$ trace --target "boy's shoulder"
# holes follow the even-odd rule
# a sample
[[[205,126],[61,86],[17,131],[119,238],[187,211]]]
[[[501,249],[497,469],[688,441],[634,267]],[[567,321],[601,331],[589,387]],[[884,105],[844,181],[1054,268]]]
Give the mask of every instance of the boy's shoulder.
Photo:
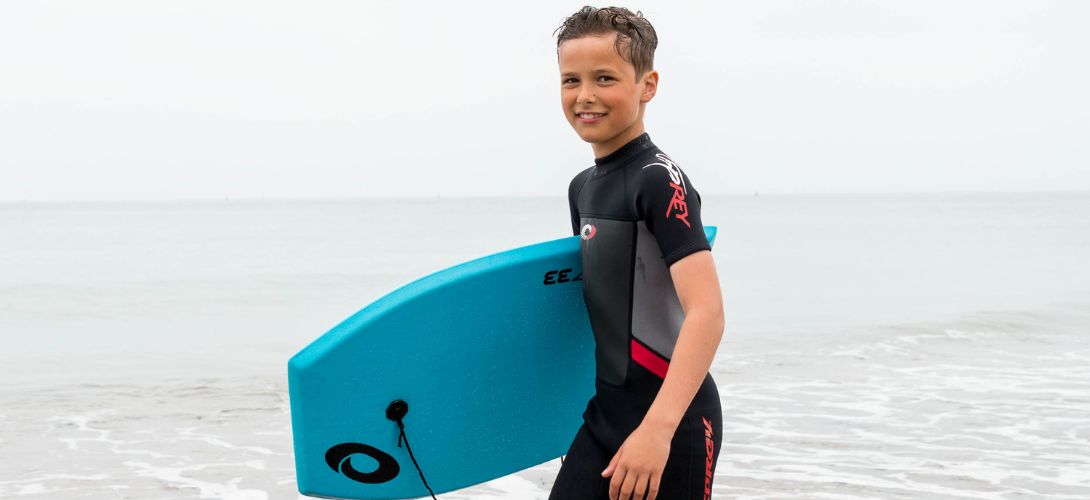
[[[641,158],[639,172],[639,178],[645,182],[655,182],[668,178],[676,182],[683,180],[684,173],[679,164],[668,155],[657,148],[650,150]]]
[[[635,177],[636,189],[642,193],[649,191],[658,191],[669,193],[672,197],[676,192],[686,193],[692,189],[688,176],[676,161],[657,147],[653,147],[640,157],[640,165],[636,168]]]
[[[590,166],[575,174],[569,184],[569,195],[574,195],[582,186],[590,176],[594,170],[594,166]]]

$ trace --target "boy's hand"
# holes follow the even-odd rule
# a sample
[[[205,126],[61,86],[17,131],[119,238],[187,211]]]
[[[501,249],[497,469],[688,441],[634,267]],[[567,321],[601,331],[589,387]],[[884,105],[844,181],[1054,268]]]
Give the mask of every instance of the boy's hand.
[[[672,434],[667,429],[641,424],[629,436],[622,444],[602,474],[605,478],[612,476],[609,488],[609,496],[611,500],[634,500],[641,499],[652,500],[657,497],[660,479],[669,455]]]

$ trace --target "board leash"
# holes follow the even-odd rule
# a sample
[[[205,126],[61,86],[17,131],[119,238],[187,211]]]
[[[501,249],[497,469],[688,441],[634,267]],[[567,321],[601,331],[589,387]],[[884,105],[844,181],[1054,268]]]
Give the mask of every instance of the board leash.
[[[400,448],[403,441],[411,459],[426,489],[427,489],[433,500],[437,500],[436,496],[428,484],[421,469],[414,456],[406,434],[403,419],[408,410],[408,404],[401,399],[391,402],[386,411],[387,418],[396,422],[399,428],[400,432],[398,440],[398,447]]]

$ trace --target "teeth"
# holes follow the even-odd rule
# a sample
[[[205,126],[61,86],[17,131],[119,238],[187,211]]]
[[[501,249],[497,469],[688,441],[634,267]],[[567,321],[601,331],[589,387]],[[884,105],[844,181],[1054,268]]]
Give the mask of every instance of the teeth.
[[[598,113],[581,113],[577,115],[580,116],[578,117],[585,119],[592,119],[597,118],[603,115],[604,114]]]

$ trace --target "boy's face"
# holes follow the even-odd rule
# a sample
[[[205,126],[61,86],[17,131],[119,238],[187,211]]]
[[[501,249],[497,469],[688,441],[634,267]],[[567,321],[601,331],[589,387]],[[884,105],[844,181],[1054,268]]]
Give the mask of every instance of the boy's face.
[[[654,97],[657,86],[658,74],[654,71],[648,71],[637,80],[634,66],[620,56],[615,47],[616,32],[603,35],[582,37],[562,42],[558,49],[562,105],[566,118],[580,137],[591,144],[596,157],[602,157],[614,151],[644,132],[643,119],[644,105]]]

